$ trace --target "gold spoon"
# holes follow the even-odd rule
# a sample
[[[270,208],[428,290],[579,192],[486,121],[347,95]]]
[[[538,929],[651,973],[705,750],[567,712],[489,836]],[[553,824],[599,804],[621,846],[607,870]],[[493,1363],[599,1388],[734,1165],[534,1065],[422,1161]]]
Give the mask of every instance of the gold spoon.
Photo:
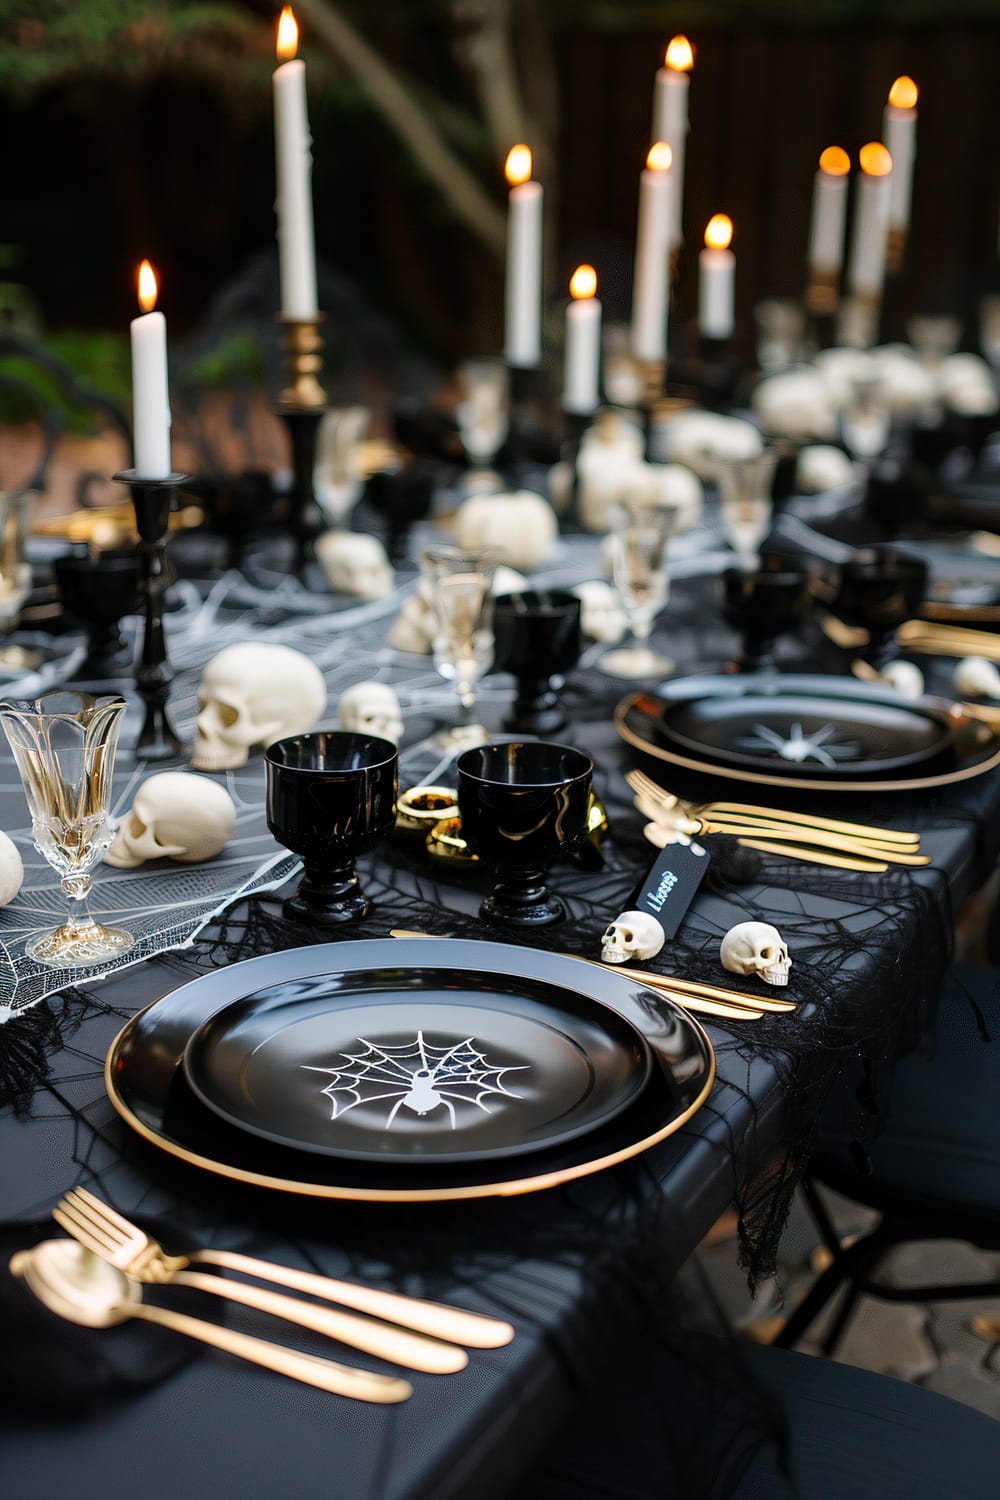
[[[327,1391],[360,1400],[384,1404],[402,1402],[412,1394],[412,1386],[406,1380],[349,1367],[155,1305],[143,1303],[141,1285],[71,1239],[53,1240],[15,1253],[9,1263],[12,1274],[20,1278],[43,1305],[70,1322],[92,1328],[107,1328],[134,1319],[166,1327],[263,1367]]]

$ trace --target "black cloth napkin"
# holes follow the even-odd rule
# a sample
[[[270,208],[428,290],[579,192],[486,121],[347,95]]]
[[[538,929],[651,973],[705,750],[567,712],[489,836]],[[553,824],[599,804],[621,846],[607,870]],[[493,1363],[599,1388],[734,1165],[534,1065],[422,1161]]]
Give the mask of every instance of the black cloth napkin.
[[[30,1415],[33,1411],[81,1415],[109,1401],[134,1394],[165,1379],[205,1351],[203,1346],[169,1330],[132,1320],[108,1329],[91,1329],[66,1321],[43,1305],[20,1278],[10,1272],[9,1263],[15,1252],[62,1234],[50,1219],[32,1225],[0,1230],[0,1327],[3,1339],[3,1358],[0,1362],[0,1407],[20,1415]],[[156,1303],[219,1323],[224,1303],[186,1289],[165,1286],[147,1289]],[[169,1234],[169,1227],[149,1218],[143,1225],[152,1235]]]

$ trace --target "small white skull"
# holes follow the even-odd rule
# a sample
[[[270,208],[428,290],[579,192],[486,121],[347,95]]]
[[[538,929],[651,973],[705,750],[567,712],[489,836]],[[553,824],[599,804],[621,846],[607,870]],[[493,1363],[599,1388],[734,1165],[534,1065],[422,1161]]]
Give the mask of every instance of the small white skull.
[[[113,843],[105,856],[105,862],[118,868],[134,868],[150,860],[168,857],[183,863],[193,863],[212,858],[222,850],[235,826],[236,808],[227,790],[217,782],[183,772],[167,772],[151,776],[139,787],[130,810],[119,826]]]
[[[339,726],[343,730],[382,737],[398,745],[403,733],[403,718],[398,696],[389,685],[369,680],[352,685],[341,695],[338,706]]]
[[[618,594],[609,584],[601,580],[592,580],[576,586],[571,590],[581,599],[581,631],[585,638],[607,644],[616,644],[623,639],[627,629],[627,620]]]
[[[602,935],[601,959],[607,963],[620,964],[632,959],[646,960],[656,955],[663,946],[665,939],[664,930],[652,915],[636,910],[621,913]]]
[[[301,653],[283,645],[245,643],[228,647],[209,661],[203,671],[198,693],[199,711],[191,763],[197,770],[230,770],[246,764],[252,747],[268,745],[285,736],[309,730],[323,713],[327,699],[325,683],[317,666]]]
[[[957,662],[953,679],[956,691],[964,698],[986,697],[1000,699],[1000,672],[995,664],[983,657],[969,657]]]
[[[6,833],[0,832],[0,907],[9,904],[18,894],[23,883],[24,873],[22,858],[16,846]]]
[[[881,680],[891,687],[902,697],[911,701],[919,699],[923,695],[925,684],[923,673],[914,663],[901,659],[887,664],[880,674]]]
[[[788,948],[777,929],[766,923],[751,921],[739,924],[730,929],[722,940],[720,954],[722,965],[727,971],[745,976],[755,974],[772,986],[783,987],[788,984],[791,961]]]
[[[366,533],[333,530],[326,532],[315,541],[315,552],[330,586],[335,591],[366,599],[379,599],[391,593],[394,585],[394,574],[385,549],[377,538]]]

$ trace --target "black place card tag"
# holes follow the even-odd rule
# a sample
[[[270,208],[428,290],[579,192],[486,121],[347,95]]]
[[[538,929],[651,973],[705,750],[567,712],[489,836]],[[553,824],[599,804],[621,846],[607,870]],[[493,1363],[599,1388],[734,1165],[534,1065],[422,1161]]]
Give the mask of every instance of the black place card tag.
[[[657,857],[644,879],[633,908],[651,914],[662,927],[667,938],[675,936],[707,872],[711,859],[709,851],[695,841],[667,844]]]

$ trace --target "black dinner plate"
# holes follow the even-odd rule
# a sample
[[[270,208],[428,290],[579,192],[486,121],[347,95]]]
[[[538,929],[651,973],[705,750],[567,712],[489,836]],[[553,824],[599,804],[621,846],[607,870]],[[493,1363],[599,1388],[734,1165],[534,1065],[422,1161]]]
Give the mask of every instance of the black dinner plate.
[[[689,1014],[664,997],[615,972],[576,959],[494,943],[438,939],[386,940],[327,944],[266,955],[202,976],[159,1000],[129,1021],[109,1050],[104,1079],[114,1108],[138,1134],[176,1158],[218,1175],[277,1190],[319,1197],[391,1201],[427,1201],[525,1193],[584,1176],[639,1154],[677,1130],[707,1098],[714,1076],[714,1058],[709,1038]],[[492,1026],[491,1011],[511,1006],[517,1031],[525,1018],[537,1019],[533,1006],[555,1007],[568,1034],[582,1022],[629,1052],[627,1098],[601,1104],[596,1120],[560,1135],[557,1120],[541,1125],[551,1138],[519,1157],[504,1143],[451,1160],[404,1152],[406,1159],[385,1159],[370,1149],[351,1156],[281,1143],[225,1119],[201,1100],[189,1083],[184,1058],[189,1045],[192,1071],[199,1066],[215,1032],[235,1036],[254,997],[316,982],[328,993],[354,989],[344,1008],[359,1007],[366,977],[389,973],[407,993],[408,1021],[418,1005],[417,994],[449,975],[463,1006],[470,1002]],[[457,1118],[476,1106],[452,1099]],[[264,1028],[267,1047],[282,1031]],[[513,1094],[520,1074],[505,1075]],[[418,1114],[402,1103],[397,1114]],[[245,1049],[245,1035],[234,1046]]]
[[[357,1160],[447,1163],[498,1159],[561,1144],[612,1119],[638,1097],[650,1076],[650,1051],[637,1031],[614,1011],[547,982],[483,975],[471,980],[453,968],[400,969],[395,951],[388,952],[385,963],[351,973],[290,980],[256,992],[224,1008],[196,1031],[183,1054],[187,1081],[201,1101],[227,1121],[283,1146]]]
[[[654,694],[632,693],[615,710],[615,725],[621,737],[648,756],[692,770],[739,780],[800,789],[861,792],[907,790],[938,786],[980,775],[1000,762],[1000,740],[987,725],[964,714],[959,706],[943,699],[904,700],[889,688],[848,679],[794,674],[749,674],[745,676],[697,676],[666,683]]]

